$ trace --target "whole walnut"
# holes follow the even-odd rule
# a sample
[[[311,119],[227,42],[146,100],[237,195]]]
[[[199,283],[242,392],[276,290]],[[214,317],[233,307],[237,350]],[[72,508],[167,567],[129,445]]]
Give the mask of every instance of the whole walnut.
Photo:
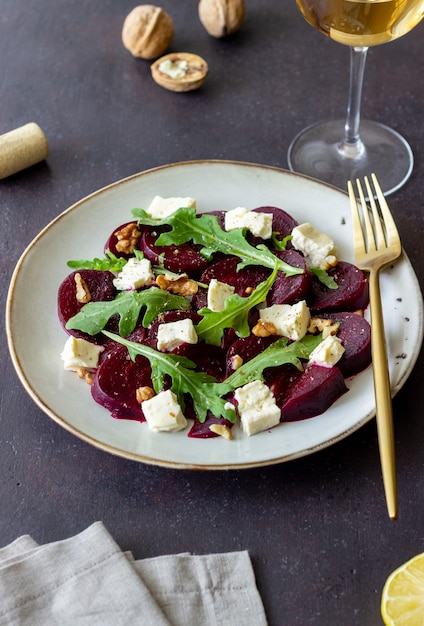
[[[122,40],[126,49],[130,51],[133,56],[149,60],[161,56],[168,48],[174,35],[174,26],[172,18],[162,8],[152,5],[138,5],[127,16],[124,22],[122,32]]]
[[[200,0],[198,7],[199,17],[202,24],[210,35],[217,38],[221,38],[231,34],[239,29],[243,21],[245,13],[245,4],[244,0]]]

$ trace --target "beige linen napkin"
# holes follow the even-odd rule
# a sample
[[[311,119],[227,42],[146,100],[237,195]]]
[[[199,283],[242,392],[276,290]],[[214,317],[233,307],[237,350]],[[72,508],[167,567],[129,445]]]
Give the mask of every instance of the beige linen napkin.
[[[258,592],[250,559],[247,551],[200,556],[182,554],[135,561],[131,554],[122,552],[101,522],[97,522],[81,533],[68,539],[40,546],[30,536],[23,536],[0,550],[0,624],[17,626],[74,625],[106,626],[137,625],[162,626],[212,626],[216,625],[247,626],[267,626],[261,599]]]

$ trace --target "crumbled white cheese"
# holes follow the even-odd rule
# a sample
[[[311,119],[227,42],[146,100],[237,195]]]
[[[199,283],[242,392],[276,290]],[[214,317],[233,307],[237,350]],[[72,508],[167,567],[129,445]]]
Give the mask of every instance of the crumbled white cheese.
[[[225,220],[224,225],[226,232],[238,228],[245,228],[250,231],[253,235],[266,239],[270,239],[272,235],[272,222],[273,218],[272,214],[250,211],[244,207],[238,207],[225,213]]]
[[[275,399],[270,389],[261,380],[256,380],[235,390],[235,398],[238,403],[238,410],[243,431],[250,436],[267,429],[274,427],[279,423],[281,415],[281,410],[276,404]]]
[[[160,196],[155,196],[146,211],[146,213],[155,219],[164,219],[180,208],[185,207],[189,207],[196,208],[196,200],[190,197],[174,197],[164,198]]]
[[[331,260],[330,265],[334,265],[336,250],[334,242],[328,235],[318,230],[308,223],[304,223],[295,227],[292,231],[292,238],[291,243],[295,249],[303,253],[310,265],[318,268],[327,269],[329,264],[328,261],[329,256]]]
[[[260,317],[263,321],[272,323],[277,330],[277,334],[288,338],[295,341],[302,339],[307,332],[310,321],[310,312],[305,300],[303,300],[293,305],[283,304],[278,304],[259,310]]]
[[[66,342],[63,350],[61,354],[61,358],[64,362],[64,370],[77,371],[78,368],[96,369],[98,365],[100,353],[105,349],[82,338],[77,338],[70,335]]]
[[[124,266],[122,270],[113,281],[115,288],[122,291],[138,289],[154,281],[154,275],[152,271],[151,262],[147,259],[142,259],[138,260],[132,256]]]
[[[340,339],[336,336],[330,335],[325,338],[311,353],[309,359],[309,364],[313,364],[331,368],[341,359],[345,351]]]
[[[159,64],[159,71],[173,79],[183,78],[186,74],[189,68],[187,61],[183,59],[172,60],[170,59],[166,59]]]
[[[180,345],[184,343],[195,344],[198,342],[198,337],[195,329],[192,320],[187,318],[173,322],[164,323],[159,325],[157,337],[157,349],[161,351],[172,351]]]
[[[142,410],[148,424],[150,430],[158,432],[163,431],[173,432],[184,429],[187,425],[187,421],[178,402],[175,394],[169,389],[168,389],[147,400],[143,401],[141,405]]]
[[[207,300],[207,307],[212,311],[216,312],[223,311],[225,306],[225,302],[226,298],[234,294],[235,288],[228,284],[219,281],[213,278],[210,282],[208,287]]]

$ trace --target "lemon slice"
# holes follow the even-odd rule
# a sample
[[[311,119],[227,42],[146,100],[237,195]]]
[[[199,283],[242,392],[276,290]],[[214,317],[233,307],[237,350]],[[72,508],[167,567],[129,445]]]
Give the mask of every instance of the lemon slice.
[[[382,593],[381,611],[384,622],[387,626],[424,626],[424,552],[414,557],[394,571],[388,578],[384,586]]]

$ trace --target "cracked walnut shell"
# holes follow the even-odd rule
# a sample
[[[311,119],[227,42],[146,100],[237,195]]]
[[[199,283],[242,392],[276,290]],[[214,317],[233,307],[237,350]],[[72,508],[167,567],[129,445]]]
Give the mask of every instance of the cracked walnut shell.
[[[206,31],[212,36],[216,38],[221,38],[236,32],[240,27],[244,19],[245,11],[245,0],[200,0],[198,7],[199,18]]]
[[[172,18],[162,8],[152,5],[138,5],[127,16],[124,22],[122,32],[122,40],[126,49],[130,51],[133,56],[149,60],[157,58],[166,52],[174,36],[174,26]]]
[[[156,83],[169,90],[177,92],[187,92],[199,88],[204,82],[208,73],[208,66],[205,60],[199,56],[191,53],[171,53],[156,60],[151,67],[152,76]]]

